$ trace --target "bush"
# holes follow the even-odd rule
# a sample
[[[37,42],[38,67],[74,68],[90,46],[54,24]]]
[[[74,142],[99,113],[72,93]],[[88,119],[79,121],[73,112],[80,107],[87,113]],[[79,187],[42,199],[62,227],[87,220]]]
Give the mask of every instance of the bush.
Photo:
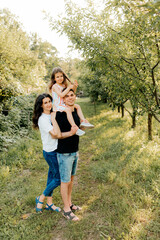
[[[9,108],[10,109],[4,110],[4,106],[1,105],[0,122],[0,147],[1,151],[4,151],[8,149],[8,146],[14,143],[19,140],[23,137],[28,135],[30,128],[31,130],[31,125],[32,115],[34,103],[36,97],[35,93],[30,95],[14,97],[13,97],[7,102],[6,100],[5,106],[9,106]]]

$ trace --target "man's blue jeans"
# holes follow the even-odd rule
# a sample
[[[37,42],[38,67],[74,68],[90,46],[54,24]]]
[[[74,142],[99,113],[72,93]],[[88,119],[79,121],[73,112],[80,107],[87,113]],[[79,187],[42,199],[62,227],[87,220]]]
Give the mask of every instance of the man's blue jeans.
[[[56,151],[48,152],[47,152],[43,150],[43,155],[45,159],[49,166],[48,175],[47,184],[46,188],[43,193],[46,196],[52,196],[53,192],[54,189],[60,185],[60,180],[59,167],[57,159],[57,155]]]

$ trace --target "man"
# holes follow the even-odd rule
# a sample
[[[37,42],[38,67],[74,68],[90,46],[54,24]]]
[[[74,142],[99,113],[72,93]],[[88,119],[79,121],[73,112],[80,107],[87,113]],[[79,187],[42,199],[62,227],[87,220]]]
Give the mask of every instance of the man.
[[[61,180],[61,194],[64,205],[63,214],[63,216],[70,220],[74,221],[78,221],[80,219],[71,211],[74,210],[81,210],[81,208],[72,204],[71,198],[74,175],[76,174],[77,163],[78,161],[78,152],[79,140],[79,136],[75,135],[71,136],[64,139],[58,139],[57,157],[58,159],[60,176]],[[75,123],[79,128],[80,124],[80,120],[75,108],[74,107],[76,96],[73,90],[72,89],[68,92],[69,93],[65,95],[64,100],[65,105],[71,110]],[[62,133],[67,132],[71,130],[71,126],[67,119],[67,116],[65,112],[57,112],[56,116],[56,120],[59,126]]]

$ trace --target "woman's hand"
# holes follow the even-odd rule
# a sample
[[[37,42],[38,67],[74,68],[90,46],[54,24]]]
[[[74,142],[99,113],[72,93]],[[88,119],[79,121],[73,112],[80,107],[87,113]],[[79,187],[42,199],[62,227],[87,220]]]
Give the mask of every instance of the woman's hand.
[[[72,126],[71,129],[71,134],[74,135],[76,134],[78,126],[77,128],[76,124],[75,126]]]

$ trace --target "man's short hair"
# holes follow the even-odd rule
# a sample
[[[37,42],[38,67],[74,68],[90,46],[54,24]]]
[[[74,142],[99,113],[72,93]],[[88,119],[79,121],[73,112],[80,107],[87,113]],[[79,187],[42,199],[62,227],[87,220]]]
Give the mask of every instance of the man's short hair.
[[[70,89],[69,92],[71,91],[75,94],[74,90],[72,89]],[[64,88],[62,91],[62,92],[66,90],[68,88]]]

